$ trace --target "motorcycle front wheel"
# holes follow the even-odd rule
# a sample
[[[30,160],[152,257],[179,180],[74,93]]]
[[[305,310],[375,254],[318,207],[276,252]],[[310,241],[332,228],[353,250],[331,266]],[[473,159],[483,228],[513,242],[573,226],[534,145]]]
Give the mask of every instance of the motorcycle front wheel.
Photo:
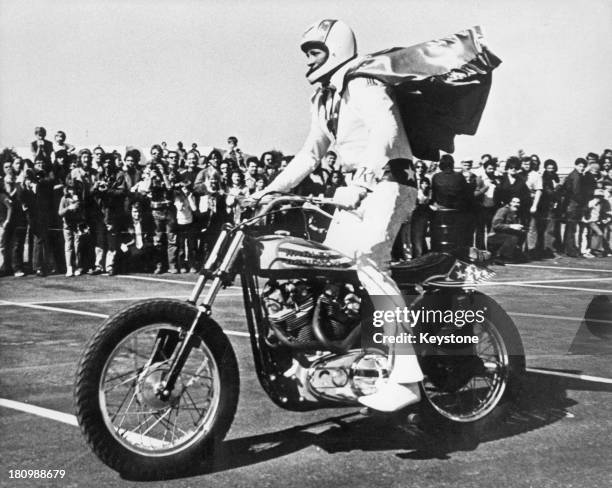
[[[105,464],[127,477],[138,479],[158,479],[191,471],[209,460],[214,454],[214,446],[224,438],[234,418],[239,394],[239,377],[236,357],[227,337],[216,323],[206,317],[198,327],[190,342],[189,354],[169,397],[160,396],[160,388],[198,311],[187,303],[174,300],[149,300],[135,304],[111,317],[103,324],[88,344],[77,369],[75,392],[77,419],[92,450]]]

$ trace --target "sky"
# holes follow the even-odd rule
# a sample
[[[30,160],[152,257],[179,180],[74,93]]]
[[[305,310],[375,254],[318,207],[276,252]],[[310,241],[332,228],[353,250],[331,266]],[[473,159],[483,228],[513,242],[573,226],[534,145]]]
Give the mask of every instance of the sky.
[[[300,149],[309,128],[309,98],[313,88],[305,79],[305,59],[298,42],[305,28],[320,18],[341,18],[354,29],[361,55],[395,46],[407,46],[450,34],[474,25],[482,25],[490,49],[504,62],[494,73],[491,93],[477,135],[456,138],[456,159],[477,159],[486,151],[505,158],[520,149],[570,165],[576,157],[612,146],[612,0],[405,0],[353,1],[285,0],[209,0],[0,0],[0,146],[28,146],[35,126],[43,125],[51,135],[60,129],[68,133],[68,141],[79,147],[135,145],[145,147],[166,140],[171,147],[179,141],[223,148],[228,135],[236,135],[243,151],[258,154],[273,147],[289,155]]]

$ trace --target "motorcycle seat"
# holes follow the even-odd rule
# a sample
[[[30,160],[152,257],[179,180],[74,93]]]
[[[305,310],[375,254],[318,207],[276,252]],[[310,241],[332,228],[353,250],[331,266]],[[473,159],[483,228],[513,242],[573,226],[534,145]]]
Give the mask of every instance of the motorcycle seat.
[[[420,257],[404,262],[392,264],[390,267],[392,278],[400,287],[409,285],[420,284],[428,278],[435,275],[445,275],[450,271],[456,260],[454,256],[445,253],[431,252]]]

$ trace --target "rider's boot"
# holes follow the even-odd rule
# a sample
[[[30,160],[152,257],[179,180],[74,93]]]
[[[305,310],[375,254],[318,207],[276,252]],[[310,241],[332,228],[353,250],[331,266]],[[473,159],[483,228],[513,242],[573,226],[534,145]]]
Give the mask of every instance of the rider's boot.
[[[359,397],[358,401],[362,404],[374,410],[385,412],[394,412],[420,401],[421,396],[420,391],[419,382],[410,381],[406,376],[408,372],[408,367],[413,366],[413,358],[407,355],[399,354],[395,356],[393,371],[387,381],[379,385],[376,392],[372,394]]]

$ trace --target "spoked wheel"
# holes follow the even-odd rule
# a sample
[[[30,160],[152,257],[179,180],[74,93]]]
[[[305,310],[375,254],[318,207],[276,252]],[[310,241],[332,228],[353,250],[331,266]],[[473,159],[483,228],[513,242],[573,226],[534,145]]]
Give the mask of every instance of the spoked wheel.
[[[199,338],[182,370],[175,387],[167,398],[161,396],[164,379],[179,349],[176,345],[166,358],[161,342],[180,343],[181,328],[162,324],[155,324],[135,331],[127,336],[115,349],[107,361],[100,379],[99,390],[100,407],[107,428],[125,447],[137,453],[160,456],[179,451],[195,442],[209,431],[219,405],[220,378],[218,369],[209,348]],[[159,347],[159,358],[154,357]]]
[[[509,411],[509,407],[518,394],[525,365],[524,353],[520,337],[512,321],[496,303],[489,299],[488,313],[484,321],[474,324],[472,334],[478,338],[478,343],[456,350],[437,348],[428,355],[419,357],[425,378],[422,384],[423,398],[422,406],[425,419],[434,425],[452,425],[458,428],[479,428],[501,420]]]
[[[167,375],[186,337],[186,332],[195,318],[196,310],[185,303],[171,300],[153,300],[135,305],[109,319],[92,339],[83,357],[77,374],[76,397],[79,422],[92,448],[101,460],[117,471],[137,478],[152,478],[176,474],[193,468],[210,456],[215,441],[220,441],[228,430],[235,413],[238,395],[238,376],[236,360],[228,340],[216,323],[209,320],[199,328],[190,341],[190,352],[173,389],[168,392],[164,387]]]

